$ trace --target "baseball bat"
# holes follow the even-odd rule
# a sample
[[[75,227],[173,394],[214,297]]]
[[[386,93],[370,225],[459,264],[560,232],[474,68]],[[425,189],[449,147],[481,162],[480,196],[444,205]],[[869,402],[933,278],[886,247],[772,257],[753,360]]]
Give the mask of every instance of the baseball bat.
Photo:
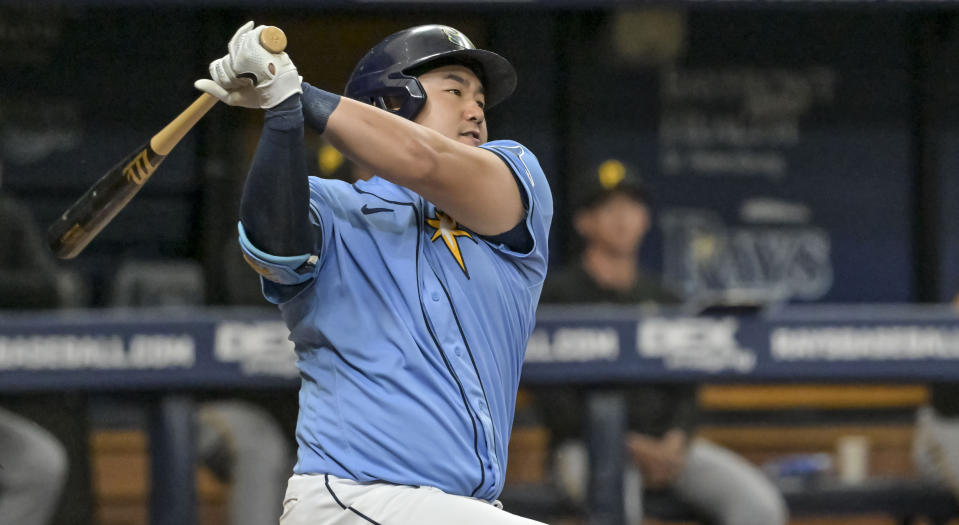
[[[50,249],[60,259],[71,259],[78,255],[115,216],[122,210],[153,174],[165,158],[199,120],[217,103],[218,99],[207,93],[203,93],[187,108],[142,146],[133,151],[109,170],[62,214],[48,229],[47,238]],[[287,39],[282,30],[271,25],[260,33],[260,44],[271,53],[278,53],[286,49]]]

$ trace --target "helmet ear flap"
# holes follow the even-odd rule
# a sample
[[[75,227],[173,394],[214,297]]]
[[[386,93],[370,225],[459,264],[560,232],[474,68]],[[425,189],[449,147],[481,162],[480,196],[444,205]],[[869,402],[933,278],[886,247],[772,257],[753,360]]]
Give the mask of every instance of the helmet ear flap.
[[[373,105],[407,119],[413,119],[426,103],[426,93],[422,86],[417,79],[411,77],[393,78],[386,84],[368,95]]]
[[[412,120],[426,104],[427,96],[425,90],[420,82],[417,78],[411,78],[405,85],[407,93],[402,97],[403,101],[402,108],[398,113],[408,119]]]
[[[356,99],[411,120],[422,108],[426,100],[426,93],[417,79],[409,77],[400,78],[391,78],[387,81],[371,89],[361,92],[355,92],[351,97]]]

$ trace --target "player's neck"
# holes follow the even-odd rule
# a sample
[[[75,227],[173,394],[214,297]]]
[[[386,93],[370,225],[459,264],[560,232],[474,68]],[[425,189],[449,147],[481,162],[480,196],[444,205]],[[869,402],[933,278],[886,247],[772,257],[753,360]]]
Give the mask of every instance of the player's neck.
[[[587,247],[582,256],[581,263],[586,273],[603,288],[617,290],[628,290],[636,284],[638,278],[637,253],[616,253],[596,247]]]

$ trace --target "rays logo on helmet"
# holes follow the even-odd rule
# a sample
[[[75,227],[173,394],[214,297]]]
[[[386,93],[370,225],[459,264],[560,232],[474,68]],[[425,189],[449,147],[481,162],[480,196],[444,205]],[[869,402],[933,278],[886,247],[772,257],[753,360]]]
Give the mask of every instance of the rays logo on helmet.
[[[472,49],[476,47],[473,44],[462,32],[450,27],[445,27],[441,29],[446,35],[451,43],[465,49]]]

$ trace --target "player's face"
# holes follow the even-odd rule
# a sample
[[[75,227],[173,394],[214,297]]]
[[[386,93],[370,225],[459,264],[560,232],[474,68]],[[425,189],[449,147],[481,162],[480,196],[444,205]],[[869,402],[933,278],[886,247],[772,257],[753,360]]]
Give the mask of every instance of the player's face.
[[[448,137],[468,145],[477,146],[487,142],[488,135],[484,112],[485,102],[484,88],[476,75],[468,67],[457,65],[448,65],[431,70],[417,77],[427,93],[426,104],[413,121],[435,130]]]
[[[601,203],[591,208],[578,213],[575,220],[575,225],[580,234],[585,238],[587,243],[618,254],[631,254],[637,251],[650,225],[650,215],[647,207],[633,198],[623,194],[616,194],[607,198]]]

